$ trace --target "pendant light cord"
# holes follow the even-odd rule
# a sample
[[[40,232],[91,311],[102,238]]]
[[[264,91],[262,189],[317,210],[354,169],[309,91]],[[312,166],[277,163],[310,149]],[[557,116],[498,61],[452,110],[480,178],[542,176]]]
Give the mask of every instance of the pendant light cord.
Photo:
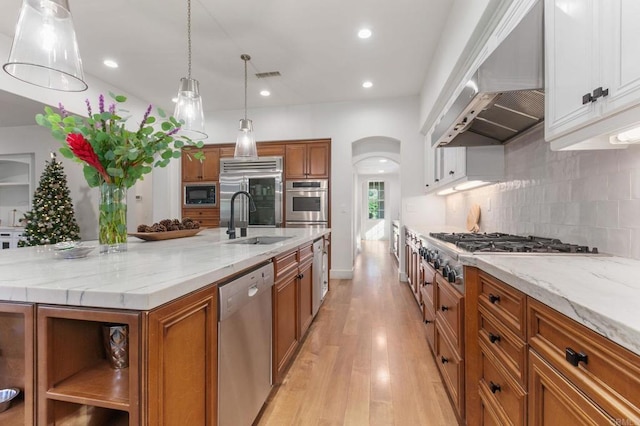
[[[188,0],[187,21],[188,56],[188,79],[191,79],[191,70],[192,54],[191,41],[192,43],[191,36],[191,0]]]
[[[246,54],[241,54],[241,58],[244,62],[244,120],[247,120],[247,89],[248,85],[247,70],[247,64],[250,59],[251,59],[250,55]]]
[[[247,76],[247,59],[244,59],[244,90],[244,114],[245,121],[247,118],[247,87],[248,83]]]

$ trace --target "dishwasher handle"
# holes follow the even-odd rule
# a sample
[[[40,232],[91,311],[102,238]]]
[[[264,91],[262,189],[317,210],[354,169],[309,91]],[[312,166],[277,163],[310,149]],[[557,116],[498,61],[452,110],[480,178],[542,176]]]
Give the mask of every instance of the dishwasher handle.
[[[248,292],[248,296],[251,297],[255,296],[258,292],[259,291],[258,286],[259,285],[255,284],[250,287],[249,286]]]

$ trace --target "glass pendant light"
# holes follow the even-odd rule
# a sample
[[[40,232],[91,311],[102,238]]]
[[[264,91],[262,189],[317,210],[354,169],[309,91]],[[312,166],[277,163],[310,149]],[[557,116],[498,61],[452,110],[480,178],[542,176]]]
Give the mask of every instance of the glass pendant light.
[[[257,149],[255,139],[253,132],[252,120],[247,119],[247,62],[251,59],[248,54],[244,54],[240,56],[244,63],[244,119],[240,119],[239,131],[235,147],[234,158],[251,159],[257,159]]]
[[[27,83],[55,90],[74,92],[84,91],[88,87],[84,80],[82,65],[71,15],[68,0],[23,0],[9,57],[3,68],[8,74]]]
[[[174,116],[179,121],[183,123],[181,127],[180,134],[188,137],[193,140],[200,140],[208,137],[204,129],[204,117],[202,105],[202,99],[199,92],[199,82],[191,77],[191,60],[192,56],[191,45],[191,0],[188,0],[187,23],[188,55],[188,74],[186,78],[181,78]]]

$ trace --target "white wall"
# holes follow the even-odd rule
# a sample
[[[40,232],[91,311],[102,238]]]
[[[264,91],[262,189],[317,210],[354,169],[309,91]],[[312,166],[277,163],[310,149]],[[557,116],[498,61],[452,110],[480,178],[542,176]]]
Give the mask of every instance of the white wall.
[[[502,183],[448,196],[446,200],[447,225],[463,226],[469,206],[477,202],[481,207],[480,231],[493,231],[558,238],[566,242],[598,247],[599,251],[640,260],[640,146],[632,146],[626,150],[588,151],[551,151],[539,131],[529,139],[505,145],[506,177]]]

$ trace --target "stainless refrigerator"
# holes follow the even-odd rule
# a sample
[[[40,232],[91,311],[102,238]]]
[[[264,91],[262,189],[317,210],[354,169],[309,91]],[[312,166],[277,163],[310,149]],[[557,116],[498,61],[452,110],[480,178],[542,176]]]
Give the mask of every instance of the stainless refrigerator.
[[[283,200],[282,195],[282,157],[261,157],[256,160],[240,160],[224,158],[220,160],[220,179],[219,183],[220,199],[220,227],[227,227],[230,217],[230,202],[232,195],[238,191],[245,191],[252,195],[257,211],[249,212],[249,200],[243,195],[236,197],[234,209],[236,227],[282,227]]]

